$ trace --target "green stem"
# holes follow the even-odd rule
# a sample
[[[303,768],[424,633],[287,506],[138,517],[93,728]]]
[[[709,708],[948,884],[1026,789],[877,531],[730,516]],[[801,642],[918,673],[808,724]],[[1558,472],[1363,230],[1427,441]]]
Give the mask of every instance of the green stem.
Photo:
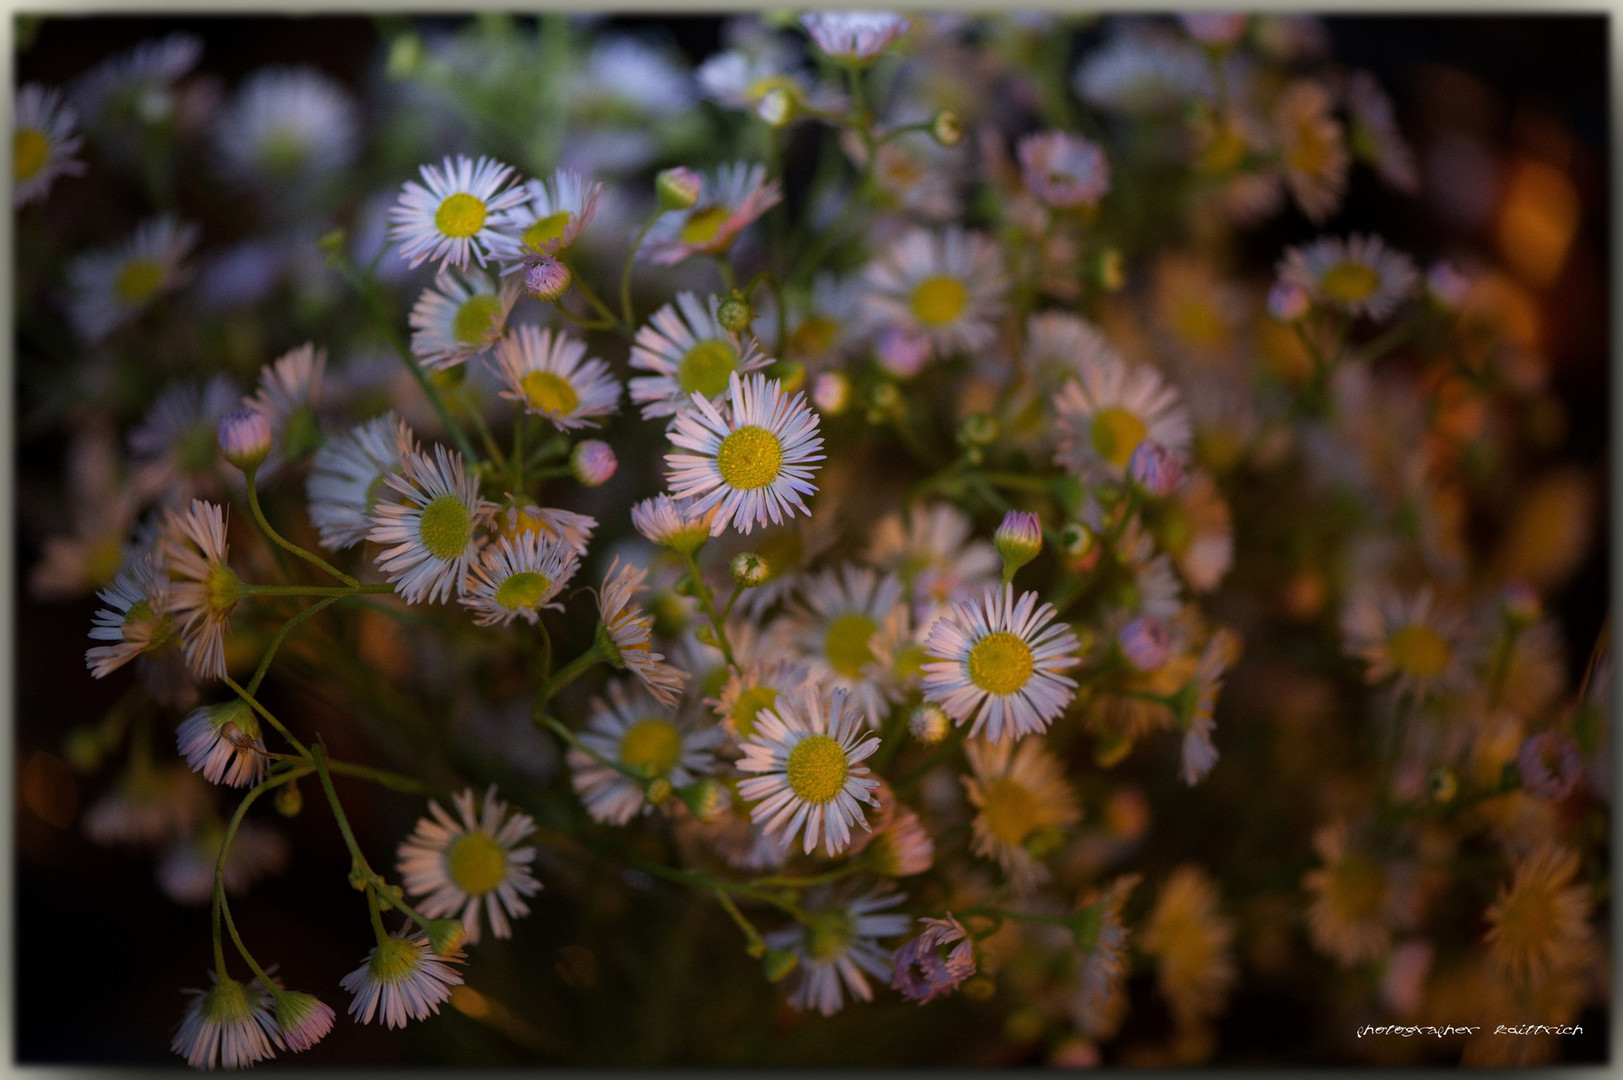
[[[478,407],[472,400],[465,384],[458,388],[458,402],[472,421],[489,458],[498,472],[506,469],[505,458],[495,441]]]
[[[258,666],[247,687],[247,693],[254,694],[259,687],[283,641],[293,628],[305,619],[336,602],[342,597],[330,596],[319,601],[315,604],[300,611],[287,621],[272,638]]]
[[[386,584],[360,584],[345,586],[264,585],[240,583],[240,591],[245,596],[333,597],[338,598],[362,594],[381,594],[395,592],[394,586]]]
[[[712,591],[704,581],[699,569],[693,551],[684,551],[683,555],[698,598],[715,634],[718,646],[721,650],[729,666],[738,672],[742,670],[734,654],[727,636],[723,618],[718,616],[715,610]],[[733,600],[736,600],[738,591],[735,587]],[[729,601],[728,607],[730,611],[733,601]]]
[[[724,888],[718,886],[712,889],[713,894],[722,908],[733,920],[740,929],[746,940],[746,950],[749,955],[759,958],[765,954],[766,946],[758,931],[742,913]]]
[[[248,469],[245,474],[247,495],[251,511],[259,526],[274,544],[317,567],[351,587],[358,586],[356,579],[338,570],[316,555],[285,539],[271,526],[263,512],[258,495],[256,481],[256,469]]]
[[[225,966],[221,932],[222,911],[229,924],[230,918],[225,902],[223,871],[230,846],[247,810],[259,796],[272,789],[307,774],[309,768],[297,768],[262,781],[246,794],[236,809],[223,834],[214,872],[214,884],[211,916],[214,954],[217,978],[223,982],[229,977]],[[243,946],[233,924],[229,929],[232,939],[248,964],[267,986],[272,985]]]
[[[328,759],[326,765],[331,772],[369,780],[389,789],[406,794],[417,795],[426,795],[430,792],[427,785],[413,777],[380,769],[374,767]]]
[[[309,757],[310,751],[256,699],[254,693],[240,686],[228,675],[223,678],[229,688],[245,701],[248,705],[287,740],[301,756]]]
[[[642,225],[628,249],[620,278],[620,296],[623,322],[628,326],[635,326],[634,312],[632,307],[631,284],[635,255],[649,231],[665,211],[656,208],[654,214]]]
[[[633,337],[634,331],[629,320],[623,321],[598,295],[579,272],[571,260],[566,257],[561,260],[570,271],[572,285],[596,312],[606,321],[607,327],[612,327],[628,338]]]
[[[592,648],[578,656],[557,673],[549,678],[538,695],[533,710],[533,714],[538,720],[546,703],[569,683],[596,663],[606,658],[600,647],[594,643]]]

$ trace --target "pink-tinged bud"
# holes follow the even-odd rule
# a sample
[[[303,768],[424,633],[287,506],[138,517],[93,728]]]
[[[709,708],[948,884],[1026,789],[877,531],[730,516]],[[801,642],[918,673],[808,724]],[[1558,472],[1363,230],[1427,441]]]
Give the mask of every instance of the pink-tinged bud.
[[[665,211],[687,209],[697,205],[701,191],[702,181],[700,174],[688,168],[679,166],[661,171],[655,178],[655,187],[659,210]]]
[[[550,254],[526,258],[524,265],[524,282],[527,292],[536,299],[546,301],[556,301],[566,292],[571,282],[570,270]]]
[[[1155,498],[1162,498],[1174,491],[1182,482],[1185,477],[1185,469],[1180,459],[1164,445],[1149,439],[1143,439],[1129,457],[1127,468],[1129,476],[1145,493]]]
[[[1505,584],[1503,592],[1503,602],[1505,614],[1512,620],[1520,624],[1529,624],[1538,619],[1542,613],[1542,605],[1538,594],[1526,583],[1518,581]]]
[[[219,444],[226,461],[246,472],[256,468],[266,459],[272,446],[273,432],[268,418],[256,409],[244,405],[229,413],[220,420],[218,427]]]
[[[825,372],[818,375],[813,384],[812,399],[818,410],[826,415],[836,415],[844,411],[849,402],[850,392],[850,384],[848,378],[841,372]]]
[[[1456,269],[1451,263],[1439,261],[1430,268],[1427,277],[1427,288],[1429,293],[1441,306],[1455,311],[1463,305],[1470,291],[1472,283],[1470,279]]]
[[[1155,616],[1143,615],[1135,618],[1122,627],[1117,636],[1118,643],[1124,655],[1133,666],[1144,672],[1158,670],[1167,662],[1171,653],[1171,634],[1165,624]]]
[[[950,719],[940,705],[926,702],[914,709],[909,718],[909,731],[913,738],[925,745],[935,745],[942,741],[950,730]]]
[[[994,546],[1003,562],[1004,581],[1009,581],[1018,569],[1028,563],[1041,552],[1043,540],[1041,527],[1037,514],[1030,512],[1008,511],[994,535]]]
[[[1276,320],[1285,323],[1292,323],[1306,315],[1311,305],[1310,299],[1304,290],[1292,284],[1279,281],[1270,290],[1267,300],[1268,313]]]
[[[957,146],[963,139],[963,126],[958,114],[949,110],[942,110],[933,118],[931,126],[931,135],[939,145],[949,148]]]
[[[617,469],[617,458],[612,446],[600,440],[584,440],[572,449],[570,461],[572,473],[581,484],[588,487],[599,487],[613,477]]]
[[[1524,789],[1538,798],[1553,801],[1563,800],[1574,791],[1583,770],[1583,763],[1577,746],[1572,737],[1561,731],[1549,730],[1530,736],[1523,743],[1518,756],[1518,768]]]
[[[900,379],[910,378],[918,373],[931,358],[931,347],[929,339],[923,335],[901,327],[890,327],[881,332],[876,347],[877,356],[880,364],[885,370]]]
[[[1188,34],[1203,45],[1215,48],[1225,48],[1236,43],[1245,33],[1248,22],[1248,15],[1241,13],[1215,12],[1192,12],[1178,15],[1179,20]]]

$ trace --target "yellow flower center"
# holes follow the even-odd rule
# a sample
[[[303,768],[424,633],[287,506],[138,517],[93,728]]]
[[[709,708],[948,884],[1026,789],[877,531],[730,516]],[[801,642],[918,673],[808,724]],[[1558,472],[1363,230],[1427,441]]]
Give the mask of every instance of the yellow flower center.
[[[1225,123],[1214,134],[1202,150],[1195,166],[1205,173],[1223,175],[1237,168],[1243,159],[1247,148],[1244,140],[1236,125]]]
[[[23,128],[15,131],[13,142],[14,180],[21,181],[33,177],[45,166],[50,154],[50,142],[43,132],[34,128]]]
[[[117,297],[129,304],[139,304],[147,300],[162,286],[164,276],[162,268],[156,261],[149,259],[133,259],[120,268],[114,280],[114,292]]]
[[[729,220],[731,213],[728,207],[719,204],[693,210],[681,227],[678,237],[682,243],[701,247],[715,242],[725,223]]]
[[[507,851],[494,837],[482,832],[470,832],[456,839],[447,849],[444,858],[445,870],[452,884],[469,896],[479,896],[494,890],[507,878]]]
[[[452,336],[459,344],[470,345],[485,343],[494,338],[501,309],[499,298],[489,294],[477,294],[464,301],[454,316],[452,326]]]
[[[123,564],[122,535],[110,534],[93,545],[87,553],[85,572],[86,581],[95,585],[102,585],[112,581]]]
[[[912,314],[919,322],[928,327],[937,327],[952,323],[961,316],[968,303],[968,291],[964,284],[955,278],[946,276],[938,276],[925,279],[914,288],[911,303]]]
[[[1490,915],[1497,918],[1490,935],[1497,951],[1507,956],[1533,957],[1543,953],[1558,939],[1563,923],[1556,890],[1545,883],[1523,883],[1515,886]]]
[[[816,356],[826,352],[831,345],[839,328],[831,319],[818,315],[814,315],[806,318],[797,328],[791,336],[791,351],[805,355]]]
[[[531,406],[537,411],[552,415],[566,415],[579,406],[580,399],[576,390],[567,380],[552,372],[546,371],[530,371],[521,378],[521,385]]]
[[[788,753],[786,765],[787,780],[793,793],[804,802],[823,805],[834,799],[844,787],[849,774],[847,754],[837,741],[827,735],[813,734],[805,737]]]
[[[814,960],[827,961],[842,955],[848,948],[853,936],[851,920],[847,912],[841,908],[814,913],[805,929],[805,946],[808,957]]]
[[[237,576],[225,563],[213,563],[209,567],[205,583],[209,611],[216,616],[222,616],[230,612],[241,597],[241,583]]]
[[[422,954],[418,946],[402,938],[389,937],[380,942],[374,951],[368,963],[369,973],[374,981],[384,984],[396,984],[408,981],[420,968],[422,961]]]
[[[487,214],[486,204],[475,196],[465,193],[455,193],[443,200],[435,214],[435,225],[443,235],[454,238],[461,238],[474,235],[483,227]]]
[[[762,685],[750,688],[739,695],[733,705],[729,715],[736,730],[741,738],[747,738],[754,734],[758,712],[764,709],[771,709],[776,703],[778,692],[774,687]]]
[[[259,164],[267,172],[277,176],[286,177],[296,174],[303,165],[306,154],[306,143],[300,131],[288,126],[277,126],[267,133],[260,144],[257,155]]]
[[[1306,121],[1296,126],[1296,140],[1286,153],[1287,166],[1290,170],[1310,178],[1319,178],[1329,173],[1337,160],[1336,151],[1338,144],[1335,139],[1322,138],[1314,122]]]
[[[685,353],[678,366],[677,383],[685,396],[697,391],[707,397],[714,397],[727,389],[730,375],[737,369],[738,353],[727,341],[719,339],[706,339],[698,342]]]
[[[472,520],[467,506],[455,495],[448,493],[433,499],[421,512],[418,531],[421,542],[430,555],[439,560],[445,561],[457,558],[465,551],[472,534]]]
[[[524,571],[509,576],[496,590],[493,597],[496,603],[509,610],[531,609],[537,606],[546,595],[552,584],[548,576],[532,571]]]
[[[1004,777],[991,780],[984,788],[982,812],[988,830],[1000,841],[1012,847],[1020,845],[1041,821],[1040,808],[1034,795],[1028,788],[1015,779]]]
[[[1365,854],[1354,852],[1341,859],[1334,868],[1328,897],[1340,916],[1349,921],[1364,921],[1379,917],[1385,890],[1384,874],[1379,863]]]
[[[1432,678],[1442,673],[1451,658],[1451,652],[1446,642],[1436,631],[1422,624],[1412,624],[1396,631],[1387,639],[1387,652],[1394,666],[1403,672],[1421,678]]]
[[[622,736],[619,746],[619,756],[622,763],[650,777],[664,776],[675,766],[681,755],[681,740],[679,732],[670,721],[658,718],[648,718],[631,725]]]
[[[1120,407],[1110,406],[1099,411],[1093,418],[1090,433],[1094,448],[1107,462],[1118,467],[1125,467],[1133,451],[1146,434],[1147,428],[1143,421],[1132,413]]]
[[[1165,504],[1153,530],[1156,538],[1163,550],[1176,557],[1186,552],[1193,537],[1193,525],[1187,512],[1176,504]]]
[[[920,675],[924,663],[931,658],[922,644],[915,641],[909,641],[897,649],[893,657],[893,671],[897,679],[906,682]]]
[[[793,80],[783,75],[768,75],[751,82],[747,90],[747,97],[752,103],[757,102],[773,91],[781,91],[788,95],[791,101],[798,101],[799,89]]]
[[[983,638],[972,647],[967,662],[970,679],[978,687],[992,694],[1003,695],[1012,694],[1026,685],[1034,670],[1033,655],[1028,645],[1018,636],[1005,631],[994,631]]]
[[[863,678],[863,668],[875,658],[869,643],[879,627],[877,622],[866,614],[851,612],[839,616],[832,621],[825,633],[823,643],[825,655],[831,667],[844,678],[854,680]]]
[[[1365,300],[1375,293],[1380,284],[1380,276],[1370,267],[1359,262],[1343,261],[1328,269],[1320,278],[1320,289],[1328,299],[1344,303],[1353,303]]]
[[[523,245],[540,250],[545,244],[561,238],[572,217],[568,211],[559,211],[538,220],[525,231],[522,238]]]
[[[779,477],[783,459],[782,444],[772,432],[758,426],[747,425],[731,433],[721,442],[717,452],[717,469],[724,483],[737,490],[752,490],[768,485]]]

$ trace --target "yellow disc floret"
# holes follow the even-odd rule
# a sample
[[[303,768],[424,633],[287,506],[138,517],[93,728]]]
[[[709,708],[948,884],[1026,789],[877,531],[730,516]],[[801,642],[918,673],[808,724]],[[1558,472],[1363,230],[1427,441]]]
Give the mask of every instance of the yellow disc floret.
[[[493,837],[483,832],[470,832],[456,839],[446,850],[444,861],[447,875],[453,885],[470,896],[479,896],[494,890],[506,879],[508,870],[506,849]]]
[[[968,291],[964,284],[956,278],[945,276],[936,276],[924,280],[915,286],[911,300],[912,313],[919,322],[928,327],[936,327],[950,324],[961,316],[968,303]]]
[[[815,734],[804,737],[787,755],[786,772],[789,785],[796,796],[807,803],[824,804],[834,799],[844,787],[849,774],[847,754],[837,741],[826,735]]]
[[[1005,695],[1014,693],[1026,685],[1034,669],[1033,655],[1028,645],[1018,636],[1005,631],[994,631],[984,637],[972,647],[967,660],[968,672],[972,683],[991,694]]]
[[[723,481],[734,489],[749,490],[767,486],[779,476],[783,458],[782,445],[774,434],[761,427],[750,425],[741,427],[722,440],[717,452],[717,467]]]
[[[681,755],[681,740],[679,732],[670,721],[658,718],[640,720],[628,728],[620,740],[619,757],[623,764],[650,777],[664,776],[675,766]]]

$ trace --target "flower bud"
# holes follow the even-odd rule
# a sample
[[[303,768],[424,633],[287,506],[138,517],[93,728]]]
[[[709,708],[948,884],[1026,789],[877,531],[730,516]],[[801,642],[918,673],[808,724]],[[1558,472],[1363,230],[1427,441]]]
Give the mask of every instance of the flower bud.
[[[1017,570],[1034,559],[1041,552],[1043,541],[1041,526],[1038,517],[1034,512],[1007,511],[1002,522],[994,534],[994,546],[1002,560],[1004,581],[1009,582]]]
[[[425,929],[431,946],[438,955],[449,956],[459,951],[466,940],[466,930],[460,919],[435,919],[428,922]]]
[[[729,809],[730,800],[726,786],[711,778],[703,778],[676,790],[676,795],[694,817],[703,822],[714,821]]]
[[[687,209],[696,205],[699,199],[703,180],[696,171],[679,165],[662,171],[655,177],[655,188],[658,208],[662,211]]]
[[[844,411],[849,401],[850,393],[850,381],[842,372],[823,372],[816,377],[813,384],[812,399],[819,411],[826,415],[837,415]]]
[[[729,564],[734,581],[738,584],[747,588],[761,585],[769,579],[771,572],[768,563],[758,554],[751,552],[743,552],[734,556]]]
[[[272,446],[273,434],[268,418],[258,410],[247,406],[242,406],[225,415],[219,422],[218,430],[219,445],[227,461],[245,472],[256,469],[266,458]]]
[[[756,104],[755,109],[757,115],[772,128],[781,128],[789,123],[794,117],[796,110],[795,98],[784,87],[775,87],[763,95]]]
[[[1086,524],[1073,521],[1065,526],[1061,534],[1061,544],[1064,555],[1074,568],[1082,569],[1089,565],[1097,558],[1100,550],[1096,535]]]
[[[1162,498],[1174,491],[1185,478],[1183,463],[1164,445],[1149,439],[1140,441],[1130,456],[1127,467],[1128,475],[1145,493],[1155,498]]]
[[[614,476],[617,468],[617,458],[612,447],[606,442],[594,439],[581,441],[573,448],[570,458],[571,471],[578,482],[587,487],[601,486]]]
[[[546,301],[556,301],[566,292],[571,282],[571,274],[567,267],[551,255],[528,256],[524,262],[524,284],[527,292],[536,299]]]
[[[799,960],[796,954],[787,950],[773,949],[766,953],[763,962],[764,972],[769,982],[775,982],[779,981],[792,972]]]
[[[930,359],[932,351],[929,339],[923,335],[902,327],[888,327],[880,333],[875,347],[878,361],[885,370],[898,378],[907,379],[917,374]]]
[[[290,818],[297,816],[301,812],[303,804],[302,792],[297,782],[293,781],[283,785],[278,789],[275,799],[275,808],[282,816]]]
[[[1117,636],[1118,644],[1129,662],[1141,671],[1147,672],[1157,670],[1165,664],[1171,655],[1171,634],[1165,624],[1154,616],[1145,615],[1134,618],[1121,628]]]
[[[942,741],[950,729],[950,720],[939,704],[926,702],[914,709],[909,719],[909,731],[913,738],[925,745],[935,745]]]
[[[1092,275],[1097,283],[1108,292],[1117,292],[1125,285],[1125,271],[1123,257],[1119,249],[1109,248],[1100,253],[1092,263]]]
[[[965,418],[958,427],[956,437],[959,444],[964,447],[987,446],[996,440],[1000,432],[997,420],[989,414],[975,413]]]
[[[1542,612],[1542,605],[1536,592],[1524,582],[1517,581],[1506,584],[1503,591],[1503,601],[1505,616],[1518,625],[1527,625],[1537,620]]]
[[[950,148],[958,145],[963,139],[963,128],[961,120],[956,113],[949,110],[942,110],[936,114],[931,123],[931,135],[939,145]]]
[[[717,311],[717,320],[722,327],[735,333],[741,333],[749,327],[754,317],[753,309],[741,291],[735,289],[719,303]]]
[[[645,787],[644,796],[647,802],[653,806],[660,806],[671,798],[675,792],[673,786],[668,778],[658,777],[649,781]]]
[[[1270,315],[1276,320],[1283,323],[1293,323],[1307,314],[1311,303],[1310,299],[1304,290],[1297,286],[1286,282],[1278,282],[1270,289],[1267,299],[1267,308]]]

